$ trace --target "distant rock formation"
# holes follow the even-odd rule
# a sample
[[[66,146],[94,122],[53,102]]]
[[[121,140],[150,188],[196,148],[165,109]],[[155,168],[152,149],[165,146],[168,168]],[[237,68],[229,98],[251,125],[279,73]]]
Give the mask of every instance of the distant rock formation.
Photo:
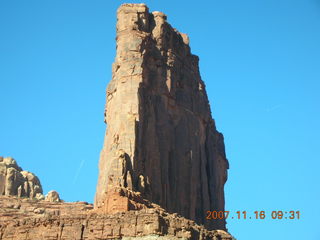
[[[41,184],[37,176],[30,172],[22,170],[14,159],[10,157],[0,157],[0,195],[13,196],[33,198],[40,198],[43,192]]]
[[[0,195],[11,196],[23,197],[40,200],[44,200],[52,202],[60,202],[61,200],[58,192],[52,190],[44,197],[42,187],[38,177],[34,174],[30,172],[22,170],[18,165],[15,159],[11,157],[0,157]]]
[[[226,158],[223,135],[216,130],[215,122],[212,118],[204,83],[201,79],[198,64],[199,58],[190,52],[188,35],[177,32],[166,20],[166,15],[160,12],[149,13],[147,6],[143,4],[124,4],[118,9],[117,18],[117,51],[115,61],[113,65],[113,75],[107,89],[107,97],[105,115],[105,120],[107,127],[104,144],[101,153],[99,167],[99,175],[95,203],[95,207],[100,208],[104,203],[109,191],[113,192],[113,188],[122,187],[141,192],[142,196],[171,212],[176,212],[187,218],[195,220],[198,224],[203,224],[209,229],[225,229],[225,220],[206,221],[205,214],[208,210],[224,211],[224,185],[227,179],[228,162]]]

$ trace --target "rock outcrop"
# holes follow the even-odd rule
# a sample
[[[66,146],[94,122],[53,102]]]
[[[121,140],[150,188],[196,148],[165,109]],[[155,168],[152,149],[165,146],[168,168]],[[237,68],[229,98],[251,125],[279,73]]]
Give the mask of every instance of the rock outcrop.
[[[105,121],[108,125],[99,165],[99,176],[95,201],[95,207],[85,202],[65,203],[56,191],[51,191],[44,197],[39,179],[33,174],[21,169],[13,158],[0,158],[0,240],[61,240],[132,239],[148,240],[152,239],[219,240],[235,240],[225,231],[225,220],[205,220],[207,210],[224,211],[224,184],[227,178],[228,161],[225,154],[223,136],[217,131],[212,118],[204,84],[201,79],[198,67],[198,57],[191,54],[187,35],[180,33],[169,25],[164,14],[159,12],[150,13],[145,4],[123,4],[118,11],[117,36],[117,53],[113,69],[113,77],[107,88],[107,102],[105,116]]]
[[[144,240],[157,239],[169,240],[174,239],[197,240],[195,239],[231,240],[233,239],[229,234],[223,231],[209,231],[191,221],[181,217],[176,214],[169,214],[162,209],[156,206],[136,211],[129,211],[107,215],[102,212],[93,210],[93,206],[85,202],[77,202],[73,203],[41,201],[14,197],[0,196],[0,240],[74,240],[121,239],[125,240],[134,239]]]
[[[51,191],[49,191],[45,198],[46,201],[53,202],[60,202],[61,200],[58,192],[57,192],[53,190]]]
[[[41,198],[43,192],[41,184],[37,176],[30,172],[22,170],[14,159],[10,157],[0,157],[0,195],[13,196],[33,198]]]
[[[118,187],[122,187],[140,192],[143,197],[159,205],[170,212],[176,212],[189,219],[195,220],[198,224],[203,224],[209,229],[225,229],[225,220],[211,221],[205,220],[205,213],[209,210],[224,211],[224,185],[227,179],[228,162],[226,158],[223,135],[216,130],[215,122],[212,118],[204,83],[201,79],[198,64],[199,58],[190,52],[188,36],[177,31],[166,20],[166,16],[160,12],[150,13],[146,5],[142,4],[124,4],[118,9],[117,18],[117,49],[115,61],[112,68],[113,76],[107,88],[107,98],[105,114],[105,120],[107,127],[104,144],[101,153],[99,167],[99,175],[95,203],[95,207],[102,207],[109,192]]]

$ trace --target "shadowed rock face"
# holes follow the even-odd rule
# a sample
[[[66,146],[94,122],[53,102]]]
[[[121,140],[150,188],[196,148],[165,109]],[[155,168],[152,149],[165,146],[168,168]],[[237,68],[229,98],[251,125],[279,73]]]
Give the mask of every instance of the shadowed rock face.
[[[117,36],[117,51],[115,61],[113,65],[113,75],[107,89],[107,99],[105,117],[107,128],[99,165],[99,175],[95,202],[95,206],[99,207],[103,204],[106,193],[110,190],[119,186],[141,192],[144,197],[160,205],[170,212],[176,212],[187,218],[192,219],[210,229],[225,229],[225,220],[205,220],[207,210],[224,211],[224,185],[227,179],[228,162],[225,153],[223,135],[216,130],[215,122],[212,118],[204,83],[201,79],[198,64],[199,58],[191,53],[187,35],[180,33],[169,25],[164,14],[159,12],[150,13],[147,7],[143,4],[124,4],[118,9]]]

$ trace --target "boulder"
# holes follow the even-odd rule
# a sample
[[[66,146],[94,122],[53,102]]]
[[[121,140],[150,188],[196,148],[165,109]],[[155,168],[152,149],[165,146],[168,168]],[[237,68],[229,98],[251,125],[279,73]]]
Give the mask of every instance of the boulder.
[[[58,192],[57,192],[53,190],[49,192],[48,193],[45,198],[46,201],[53,202],[60,202],[61,200],[59,195]]]

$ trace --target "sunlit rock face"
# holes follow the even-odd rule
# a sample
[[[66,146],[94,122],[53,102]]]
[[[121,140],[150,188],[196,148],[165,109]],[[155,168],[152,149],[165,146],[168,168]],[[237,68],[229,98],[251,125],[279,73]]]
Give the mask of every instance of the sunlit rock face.
[[[32,173],[27,171],[23,171],[22,168],[18,166],[17,162],[11,157],[0,157],[0,195],[13,196],[23,197],[34,198],[41,196],[43,192],[41,184],[37,176]]]
[[[131,210],[113,214],[105,214],[104,209],[92,210],[93,206],[85,202],[75,202],[71,203],[61,202],[37,201],[27,198],[21,198],[10,196],[0,196],[0,240],[7,240],[90,240],[113,239],[131,240],[135,239],[140,240],[158,239],[169,240],[201,240],[208,239],[233,240],[232,236],[226,232],[221,230],[209,231],[202,226],[197,225],[193,221],[177,216],[177,214],[169,214],[162,209],[156,206],[142,209],[138,211]]]
[[[105,113],[105,121],[107,125],[104,144],[101,153],[99,167],[99,174],[95,202],[95,207],[101,207],[108,192],[117,187],[121,187],[140,192],[144,198],[158,204],[170,212],[176,212],[187,218],[204,225],[209,229],[225,229],[225,220],[206,220],[206,212],[209,210],[224,211],[224,185],[227,179],[228,162],[225,153],[223,135],[217,131],[211,113],[204,82],[201,79],[198,66],[199,58],[190,52],[189,39],[187,35],[180,33],[167,22],[166,15],[160,12],[150,13],[146,5],[142,4],[124,4],[118,9],[117,18],[117,48],[115,61],[112,68],[113,73],[112,78],[107,88],[107,97]]]

